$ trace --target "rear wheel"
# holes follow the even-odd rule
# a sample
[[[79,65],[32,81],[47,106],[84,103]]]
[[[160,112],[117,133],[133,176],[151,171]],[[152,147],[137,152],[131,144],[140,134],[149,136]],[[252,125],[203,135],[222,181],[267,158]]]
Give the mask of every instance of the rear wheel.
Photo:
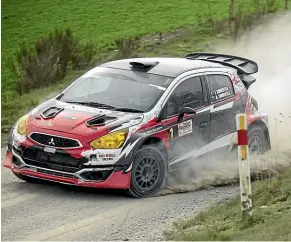
[[[128,194],[133,197],[145,197],[150,196],[156,193],[161,187],[165,179],[166,173],[165,159],[163,155],[158,149],[153,146],[143,146],[137,153],[135,158],[133,162],[133,166],[131,172],[131,183],[129,191],[128,189]]]
[[[259,126],[252,126],[248,132],[248,140],[249,152],[252,154],[258,155],[262,154],[268,150],[268,142],[265,136],[264,130],[263,127]]]

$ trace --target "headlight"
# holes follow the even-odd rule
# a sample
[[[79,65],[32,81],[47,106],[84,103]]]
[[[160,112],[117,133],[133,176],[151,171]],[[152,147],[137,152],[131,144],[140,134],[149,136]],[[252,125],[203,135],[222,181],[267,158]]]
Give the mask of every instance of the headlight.
[[[17,127],[17,133],[21,135],[26,135],[27,131],[27,121],[28,115],[29,114],[25,115],[19,119]]]
[[[98,138],[90,142],[90,146],[93,148],[98,149],[116,149],[121,147],[125,141],[127,137],[128,133],[128,130],[120,130],[106,135]]]

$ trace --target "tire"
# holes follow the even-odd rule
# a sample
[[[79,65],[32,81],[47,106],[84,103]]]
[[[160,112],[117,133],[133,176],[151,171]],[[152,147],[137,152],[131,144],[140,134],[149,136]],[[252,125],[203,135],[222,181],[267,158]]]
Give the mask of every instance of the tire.
[[[43,181],[43,180],[31,177],[16,173],[13,173],[16,177],[24,181],[31,183],[36,183],[41,184],[39,183],[43,183],[46,181]]]
[[[251,126],[248,132],[248,140],[249,150],[250,154],[255,154],[260,155],[264,153],[268,150],[269,144],[268,146],[268,141],[265,135],[264,128],[260,126]]]
[[[150,146],[143,146],[137,153],[133,161],[133,166],[131,172],[130,189],[127,190],[127,194],[132,197],[136,198],[147,197],[154,195],[160,189],[163,184],[165,180],[167,167],[166,166],[165,158],[158,148],[157,150],[154,146],[148,145]]]

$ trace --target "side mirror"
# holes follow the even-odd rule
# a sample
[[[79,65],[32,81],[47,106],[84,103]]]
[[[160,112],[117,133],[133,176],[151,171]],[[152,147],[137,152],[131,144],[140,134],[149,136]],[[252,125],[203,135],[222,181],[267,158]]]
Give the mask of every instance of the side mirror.
[[[185,107],[181,109],[178,116],[178,122],[179,122],[183,120],[185,114],[196,114],[196,111],[193,109],[189,107]]]

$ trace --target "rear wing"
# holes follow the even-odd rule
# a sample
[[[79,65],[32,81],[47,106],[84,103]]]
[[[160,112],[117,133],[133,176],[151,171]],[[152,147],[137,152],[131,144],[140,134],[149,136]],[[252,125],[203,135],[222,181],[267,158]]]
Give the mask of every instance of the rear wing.
[[[253,74],[258,72],[258,67],[257,63],[251,60],[244,58],[236,56],[222,54],[210,53],[191,53],[187,55],[186,54],[185,58],[193,60],[202,60],[217,63],[233,68],[237,70],[238,75],[248,75]]]
[[[251,86],[250,85],[256,81],[256,79],[250,75],[258,72],[258,64],[255,62],[251,60],[244,58],[236,56],[222,54],[210,53],[191,53],[187,55],[186,54],[185,58],[193,60],[202,60],[217,63],[236,69],[239,76],[247,89]]]

